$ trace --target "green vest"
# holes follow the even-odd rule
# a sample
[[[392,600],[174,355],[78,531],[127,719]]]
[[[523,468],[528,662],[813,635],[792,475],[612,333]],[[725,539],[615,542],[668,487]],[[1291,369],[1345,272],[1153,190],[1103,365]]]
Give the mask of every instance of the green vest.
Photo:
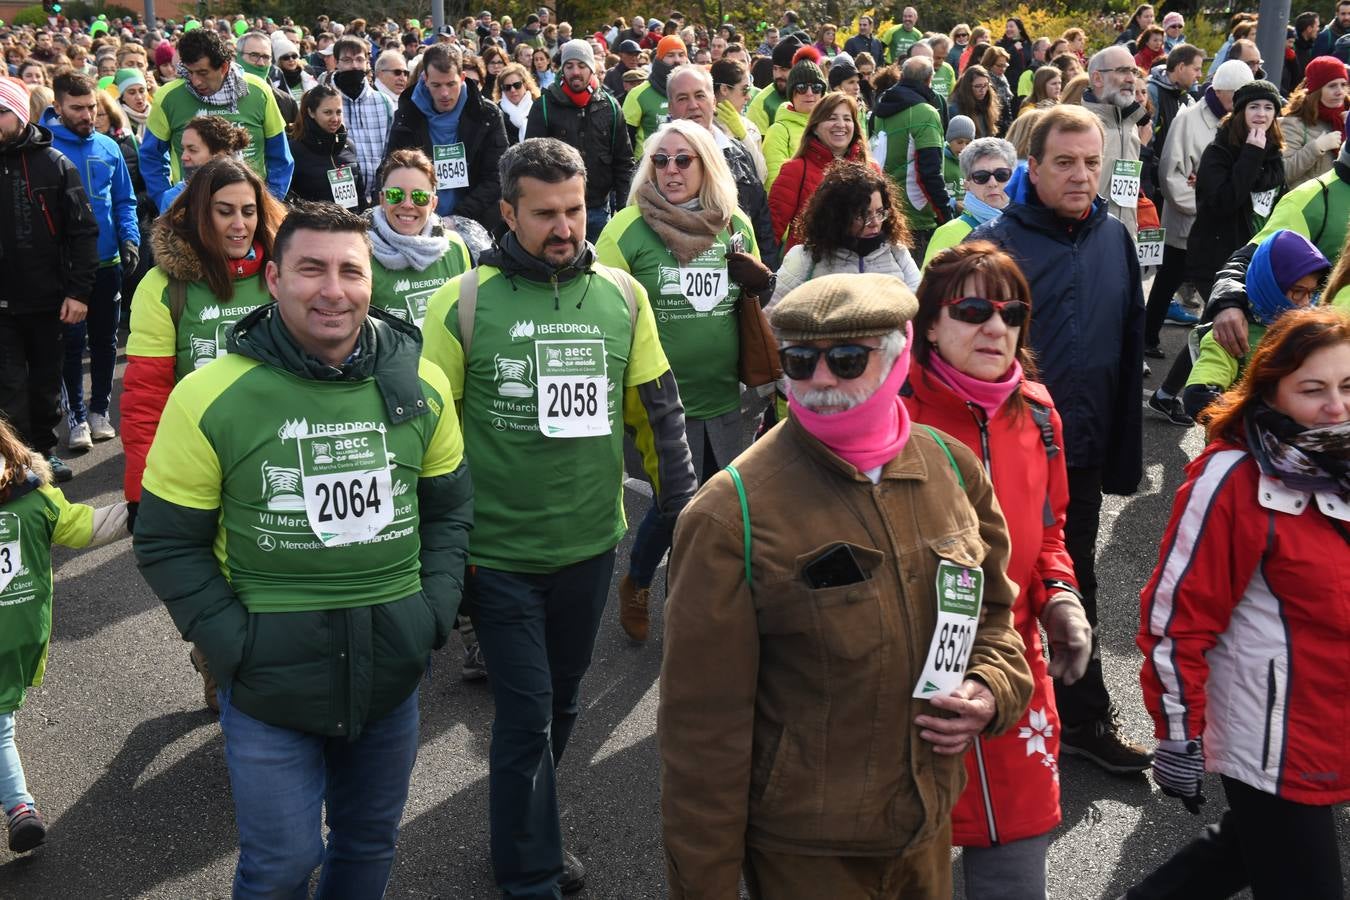
[[[739,357],[739,336],[735,308],[741,288],[726,280],[726,260],[732,233],[741,234],[745,252],[757,256],[752,225],[739,211],[733,215],[731,226],[717,236],[711,247],[684,268],[642,217],[637,206],[628,206],[613,217],[596,242],[597,257],[604,263],[629,271],[645,289],[655,316],[660,340],[676,379],[687,417],[707,420],[739,408],[740,398],[737,364]],[[711,278],[721,279],[720,290],[725,296],[702,312],[695,305],[709,307],[712,297],[696,296],[695,300],[686,299],[682,275],[695,280],[694,270],[706,270]]]
[[[457,237],[448,244],[446,253],[424,271],[411,268],[395,270],[387,269],[377,258],[371,258],[372,280],[371,304],[421,328],[431,296],[445,283],[468,269],[470,260],[467,246]]]

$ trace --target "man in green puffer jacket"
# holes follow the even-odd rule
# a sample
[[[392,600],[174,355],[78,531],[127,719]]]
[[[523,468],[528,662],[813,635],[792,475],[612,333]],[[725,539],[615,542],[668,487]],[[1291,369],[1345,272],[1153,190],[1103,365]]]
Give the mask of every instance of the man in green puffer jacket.
[[[379,897],[387,881],[418,742],[418,687],[431,651],[446,642],[460,604],[473,493],[448,380],[437,367],[421,360],[417,329],[370,307],[370,248],[363,219],[335,206],[300,203],[280,227],[265,276],[275,302],[248,314],[230,332],[229,354],[183,378],[170,396],[146,466],[134,545],[140,569],[185,638],[201,648],[220,685],[221,717],[241,843],[234,890],[287,897],[304,891],[314,867],[323,862],[320,884],[339,883],[349,896]],[[331,829],[326,850],[321,833],[323,805]]]

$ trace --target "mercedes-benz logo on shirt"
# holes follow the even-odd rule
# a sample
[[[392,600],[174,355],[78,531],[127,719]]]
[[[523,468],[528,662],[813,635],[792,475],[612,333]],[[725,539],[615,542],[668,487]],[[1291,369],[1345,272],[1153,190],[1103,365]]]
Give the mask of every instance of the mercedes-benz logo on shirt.
[[[276,540],[271,534],[263,533],[257,540],[257,545],[262,551],[269,552],[276,548]]]

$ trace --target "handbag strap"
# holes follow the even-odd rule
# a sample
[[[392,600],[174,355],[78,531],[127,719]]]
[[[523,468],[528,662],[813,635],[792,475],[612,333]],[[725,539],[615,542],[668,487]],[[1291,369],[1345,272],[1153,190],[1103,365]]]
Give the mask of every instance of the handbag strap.
[[[744,563],[746,581],[748,587],[753,585],[752,572],[752,539],[748,499],[740,474],[733,464],[728,464],[724,469],[731,477],[737,493],[741,510],[743,529]]]

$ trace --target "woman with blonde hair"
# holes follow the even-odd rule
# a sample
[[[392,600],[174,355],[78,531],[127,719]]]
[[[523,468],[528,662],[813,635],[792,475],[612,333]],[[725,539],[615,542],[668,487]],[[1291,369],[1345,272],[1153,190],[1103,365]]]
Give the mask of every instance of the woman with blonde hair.
[[[529,112],[533,104],[540,97],[540,90],[526,66],[516,62],[508,64],[501,69],[494,86],[493,99],[498,105],[508,123],[506,130],[509,144],[516,144],[525,138]]]
[[[626,207],[609,220],[594,248],[599,262],[629,271],[646,290],[662,344],[680,388],[695,471],[705,481],[747,447],[747,436],[740,410],[738,367],[740,344],[735,310],[738,302],[767,302],[773,275],[759,260],[752,222],[737,206],[736,184],[709,130],[693,121],[676,120],[663,125],[645,141]],[[629,569],[620,585],[620,623],[632,640],[646,641],[649,626],[648,601],[656,569],[670,545],[674,526],[653,508],[638,528]]]

